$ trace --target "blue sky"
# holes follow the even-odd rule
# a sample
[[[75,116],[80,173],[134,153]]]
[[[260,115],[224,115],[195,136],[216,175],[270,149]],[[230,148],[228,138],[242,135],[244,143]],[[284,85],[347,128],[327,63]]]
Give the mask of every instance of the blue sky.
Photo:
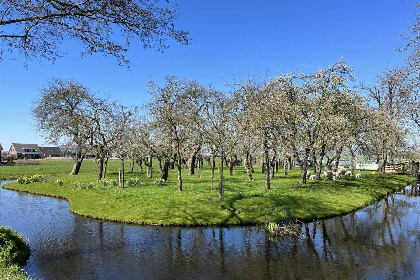
[[[35,131],[30,109],[40,90],[53,78],[76,79],[101,96],[106,95],[127,105],[141,105],[151,98],[145,86],[151,78],[162,83],[166,75],[173,75],[196,80],[206,84],[210,83],[217,87],[222,87],[224,83],[245,79],[249,76],[259,75],[273,77],[279,73],[297,71],[309,73],[333,64],[343,57],[347,64],[354,66],[354,71],[357,81],[369,83],[389,66],[402,65],[406,54],[395,52],[396,48],[403,43],[398,33],[405,32],[412,21],[414,8],[404,0],[303,1],[245,0],[222,1],[170,0],[177,4],[181,15],[175,26],[190,31],[191,45],[185,46],[169,40],[170,48],[163,53],[143,49],[139,42],[134,42],[127,55],[131,62],[129,69],[119,66],[114,58],[97,55],[80,58],[81,47],[76,42],[68,41],[62,45],[63,52],[67,53],[63,59],[58,59],[55,63],[31,61],[25,69],[23,56],[16,54],[6,55],[0,63],[0,142],[7,151],[12,142],[46,144],[44,139]]]

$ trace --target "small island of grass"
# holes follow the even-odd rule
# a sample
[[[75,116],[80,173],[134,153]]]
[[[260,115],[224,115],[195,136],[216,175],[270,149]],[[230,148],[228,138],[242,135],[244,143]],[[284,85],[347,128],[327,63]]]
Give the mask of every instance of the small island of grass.
[[[308,220],[344,214],[365,206],[412,183],[414,179],[406,176],[394,175],[380,175],[369,172],[362,173],[363,178],[345,177],[334,180],[308,181],[306,185],[299,185],[300,169],[292,169],[286,176],[281,172],[276,173],[271,182],[271,190],[264,189],[264,173],[254,172],[254,181],[248,181],[244,167],[235,167],[233,176],[225,176],[224,199],[220,201],[218,195],[218,185],[211,186],[211,169],[205,166],[201,172],[201,179],[196,175],[183,175],[183,192],[177,190],[176,170],[170,170],[167,181],[156,180],[160,174],[155,171],[152,179],[147,179],[146,171],[130,170],[125,174],[126,188],[118,187],[118,170],[121,161],[112,159],[109,163],[107,179],[97,184],[95,175],[96,165],[94,160],[85,160],[82,171],[77,176],[68,174],[73,162],[69,160],[40,160],[41,165],[15,166],[3,166],[0,170],[0,178],[11,179],[36,177],[35,182],[21,184],[17,182],[7,184],[4,188],[65,199],[69,201],[71,211],[80,215],[97,219],[134,224],[195,226],[202,225],[247,225],[264,223],[266,217],[274,221],[294,219]],[[42,175],[42,179],[37,178]]]

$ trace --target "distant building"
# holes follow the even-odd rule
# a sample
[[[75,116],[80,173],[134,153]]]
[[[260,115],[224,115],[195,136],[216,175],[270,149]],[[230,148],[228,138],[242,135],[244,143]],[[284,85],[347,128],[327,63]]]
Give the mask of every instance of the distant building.
[[[10,157],[17,159],[39,159],[40,157],[40,150],[37,144],[28,144],[12,143],[11,148],[10,146],[9,153]]]
[[[55,157],[60,157],[62,156],[62,152],[59,147],[39,147],[40,151],[40,155],[42,158]]]

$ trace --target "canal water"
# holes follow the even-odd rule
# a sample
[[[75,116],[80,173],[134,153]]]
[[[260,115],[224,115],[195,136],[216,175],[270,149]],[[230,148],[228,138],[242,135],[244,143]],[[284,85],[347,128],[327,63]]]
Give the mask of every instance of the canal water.
[[[63,200],[21,193],[0,188],[0,224],[8,226],[22,233],[29,241],[32,253],[25,269],[33,277],[45,279],[420,279],[420,201],[418,185],[406,187],[405,192],[392,195],[376,204],[345,216],[300,225],[300,235],[273,240],[257,227],[207,228],[155,227],[117,224],[78,217],[69,211],[69,204]]]

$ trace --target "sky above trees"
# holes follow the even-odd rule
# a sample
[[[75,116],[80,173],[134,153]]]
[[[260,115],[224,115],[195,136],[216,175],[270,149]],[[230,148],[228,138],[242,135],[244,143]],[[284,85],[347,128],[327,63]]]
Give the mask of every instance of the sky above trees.
[[[264,1],[264,5],[258,0],[240,1],[214,1],[172,0],[171,4],[177,4],[181,15],[175,27],[190,31],[191,45],[187,46],[168,40],[169,48],[163,53],[144,49],[139,41],[133,42],[127,55],[130,61],[130,68],[120,66],[115,58],[98,55],[80,57],[81,46],[73,41],[64,41],[62,47],[64,58],[56,60],[54,64],[48,61],[29,61],[26,66],[24,57],[17,53],[6,54],[0,64],[0,98],[1,102],[0,127],[0,142],[7,151],[12,142],[45,144],[45,140],[37,135],[30,111],[42,88],[53,78],[74,79],[82,83],[99,97],[108,96],[128,106],[143,104],[153,98],[146,86],[150,79],[162,84],[167,76],[173,75],[198,81],[205,84],[210,83],[222,90],[224,83],[244,80],[251,76],[272,77],[285,72],[300,71],[310,73],[333,64],[342,57],[348,65],[352,65],[357,82],[371,83],[375,77],[385,71],[387,66],[402,65],[407,54],[394,51],[404,43],[398,34],[406,31],[414,16],[414,8],[405,1],[361,1],[344,2],[328,0],[299,2],[295,1]]]

